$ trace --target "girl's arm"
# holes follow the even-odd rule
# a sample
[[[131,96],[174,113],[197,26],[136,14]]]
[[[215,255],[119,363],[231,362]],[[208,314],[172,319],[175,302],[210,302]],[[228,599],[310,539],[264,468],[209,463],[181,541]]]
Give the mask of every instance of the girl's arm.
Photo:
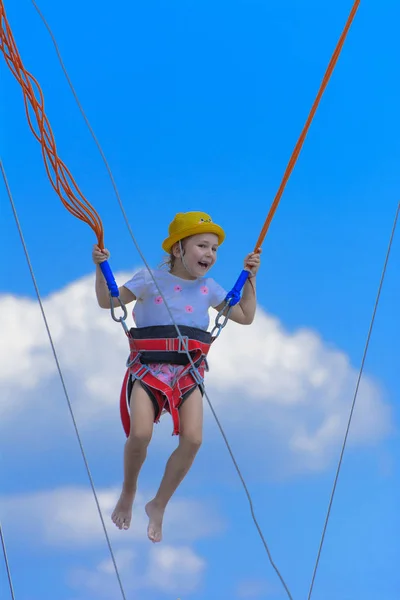
[[[259,253],[252,253],[247,255],[244,262],[247,269],[250,268],[250,274],[243,288],[242,298],[239,303],[232,307],[229,317],[230,320],[241,324],[248,325],[253,322],[256,310],[256,277],[255,277],[260,265],[260,257]],[[222,303],[214,308],[219,312],[224,307],[225,303],[224,300]]]
[[[96,244],[93,249],[92,258],[96,265],[96,273],[95,288],[97,300],[100,307],[106,309],[110,309],[111,305],[109,292],[107,284],[100,267],[100,263],[108,259],[110,255],[109,251],[105,249],[102,252]],[[127,304],[137,299],[135,296],[130,290],[123,286],[119,287],[119,297],[123,304]],[[117,298],[112,298],[114,308],[119,306],[119,302]]]

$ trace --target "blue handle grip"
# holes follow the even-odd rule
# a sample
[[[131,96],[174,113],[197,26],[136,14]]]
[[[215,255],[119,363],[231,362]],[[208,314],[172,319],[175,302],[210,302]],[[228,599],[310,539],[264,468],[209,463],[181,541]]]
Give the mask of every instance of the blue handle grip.
[[[240,300],[241,292],[247,280],[249,275],[249,271],[243,270],[237,280],[233,288],[227,295],[225,299],[226,302],[229,302],[230,306],[236,305]]]
[[[103,261],[105,262],[100,263],[100,267],[103,274],[105,278],[107,285],[112,297],[119,297],[119,289],[116,282],[110,267],[108,261]]]

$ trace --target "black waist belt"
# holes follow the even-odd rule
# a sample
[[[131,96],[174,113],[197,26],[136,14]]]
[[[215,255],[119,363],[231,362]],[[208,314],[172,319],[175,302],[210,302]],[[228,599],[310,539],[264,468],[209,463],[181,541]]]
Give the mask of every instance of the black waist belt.
[[[174,351],[167,352],[161,351],[155,351],[151,352],[142,352],[140,356],[140,360],[143,364],[156,363],[167,363],[185,366],[190,362],[186,353],[182,353]],[[174,325],[167,325],[165,326],[153,326],[130,329],[130,334],[133,339],[148,339],[175,338],[179,337]],[[183,325],[178,325],[181,336],[186,337],[190,339],[197,340],[206,344],[211,344],[212,338],[210,332],[197,328]],[[192,357],[194,353],[190,353]]]

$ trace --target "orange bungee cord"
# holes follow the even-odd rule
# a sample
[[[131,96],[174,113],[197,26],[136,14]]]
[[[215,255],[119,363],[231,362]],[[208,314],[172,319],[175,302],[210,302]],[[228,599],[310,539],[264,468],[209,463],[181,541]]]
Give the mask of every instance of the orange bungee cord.
[[[24,97],[25,108],[29,126],[36,140],[40,143],[47,173],[53,187],[67,210],[74,216],[87,223],[95,233],[100,248],[104,248],[104,234],[101,219],[93,207],[83,195],[65,164],[57,155],[55,139],[49,122],[44,110],[44,99],[42,91],[36,79],[25,69],[6,16],[3,0],[0,0],[1,33],[0,44],[0,49],[3,53],[7,64],[16,79],[21,86]],[[37,128],[35,129],[31,116],[31,110],[35,116]]]
[[[98,245],[102,250],[104,247],[104,233],[102,221],[94,208],[83,195],[68,168],[57,154],[55,139],[49,122],[44,110],[44,97],[39,84],[33,75],[25,69],[6,16],[3,0],[0,0],[1,35],[0,40],[0,49],[3,53],[8,66],[22,88],[27,119],[33,135],[40,144],[47,174],[52,186],[65,207],[72,215],[88,224],[96,235]],[[119,298],[119,291],[108,261],[104,261],[100,266],[107,283],[111,296]],[[124,313],[123,317],[116,318],[112,310],[112,317],[123,324],[126,316],[126,308],[120,303]],[[36,117],[36,129],[31,118],[31,113]]]
[[[329,63],[321,84],[317,95],[303,129],[294,149],[286,169],[281,183],[270,209],[255,246],[255,252],[259,251],[261,247],[281,199],[286,186],[299,156],[309,129],[318,107],[335,67],[345,42],[348,33],[358,10],[361,0],[356,0],[353,5],[345,26],[336,47]]]
[[[262,244],[265,238],[286,186],[299,156],[309,129],[318,107],[321,99],[330,79],[344,45],[347,36],[360,4],[360,0],[356,0],[354,3],[342,33],[329,63],[318,92],[306,122],[294,149],[284,174],[277,193],[272,204],[255,246],[254,253],[260,253]],[[217,315],[212,333],[216,338],[228,322],[231,308],[240,301],[241,292],[249,276],[249,269],[244,269],[239,276],[235,284],[225,299],[225,305]]]

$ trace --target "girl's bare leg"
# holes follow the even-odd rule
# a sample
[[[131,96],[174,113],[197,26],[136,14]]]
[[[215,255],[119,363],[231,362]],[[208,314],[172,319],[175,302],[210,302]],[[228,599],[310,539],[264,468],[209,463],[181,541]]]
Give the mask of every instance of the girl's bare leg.
[[[130,525],[132,514],[132,507],[136,492],[139,473],[147,454],[147,448],[152,436],[154,419],[154,409],[151,401],[145,390],[141,386],[139,381],[135,381],[131,392],[130,407],[131,423],[130,434],[125,445],[124,456],[124,480],[121,494],[117,504],[112,514],[112,520],[119,529],[128,529]]]
[[[163,478],[157,493],[153,500],[146,505],[146,512],[149,518],[148,533],[149,539],[154,542],[160,542],[162,538],[162,523],[165,509],[172,496],[188,472],[201,445],[202,441],[203,417],[203,400],[199,389],[197,387],[180,407],[180,432],[179,444],[168,460]]]

